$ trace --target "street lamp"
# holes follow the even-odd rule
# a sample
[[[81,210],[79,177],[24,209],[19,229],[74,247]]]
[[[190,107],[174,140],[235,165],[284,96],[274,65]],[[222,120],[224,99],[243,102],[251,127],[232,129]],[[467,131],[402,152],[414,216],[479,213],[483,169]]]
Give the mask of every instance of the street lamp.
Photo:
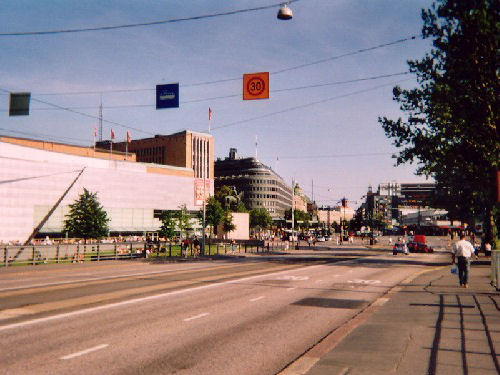
[[[283,20],[288,20],[292,19],[293,15],[293,14],[292,10],[286,5],[290,2],[289,1],[283,4],[282,4],[278,12],[277,17],[278,19]]]

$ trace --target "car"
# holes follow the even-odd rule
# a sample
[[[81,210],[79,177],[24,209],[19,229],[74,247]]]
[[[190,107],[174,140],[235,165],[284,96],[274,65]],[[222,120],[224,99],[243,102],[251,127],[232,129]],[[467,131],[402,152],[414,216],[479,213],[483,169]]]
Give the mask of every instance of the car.
[[[325,237],[321,236],[318,236],[316,240],[318,241],[316,242],[325,242]]]
[[[406,254],[404,255],[409,255],[408,247],[407,247],[406,243],[402,242],[398,242],[394,244],[393,249],[393,255],[397,255],[399,253]]]
[[[422,253],[432,253],[434,252],[433,248],[424,243],[418,242],[414,242],[412,241],[407,244],[409,251],[417,253],[417,252]]]
[[[325,241],[332,241],[332,238],[330,236],[326,236],[328,237],[325,237]]]

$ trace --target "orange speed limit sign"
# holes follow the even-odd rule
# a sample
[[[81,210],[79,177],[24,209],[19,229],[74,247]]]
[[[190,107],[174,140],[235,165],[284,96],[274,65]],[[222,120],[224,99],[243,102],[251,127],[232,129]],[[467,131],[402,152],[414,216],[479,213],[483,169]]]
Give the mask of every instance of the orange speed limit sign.
[[[268,99],[269,97],[269,72],[263,72],[259,73],[243,74],[243,100]]]

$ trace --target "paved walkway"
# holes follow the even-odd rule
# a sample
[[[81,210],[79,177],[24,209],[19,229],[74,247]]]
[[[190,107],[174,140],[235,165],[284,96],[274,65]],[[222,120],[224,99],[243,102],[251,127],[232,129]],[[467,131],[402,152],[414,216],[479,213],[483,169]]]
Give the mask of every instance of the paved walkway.
[[[489,283],[490,265],[478,264],[471,267],[471,277],[468,289],[458,288],[458,276],[450,274],[449,267],[443,267],[420,275],[412,281],[398,287],[347,324],[352,326],[344,333],[334,332],[285,371],[286,374],[332,375],[389,374],[500,374],[500,294]]]

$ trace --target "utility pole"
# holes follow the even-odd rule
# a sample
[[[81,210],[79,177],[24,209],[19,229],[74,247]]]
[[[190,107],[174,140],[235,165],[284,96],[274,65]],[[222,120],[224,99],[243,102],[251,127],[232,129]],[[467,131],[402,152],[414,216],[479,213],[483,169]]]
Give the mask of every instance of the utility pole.
[[[295,182],[293,178],[292,181],[292,205],[291,212],[292,230],[292,249],[294,246],[294,203],[295,197],[294,190]]]
[[[102,97],[102,93],[100,98],[99,115],[99,141],[102,141],[103,123],[103,114]]]

